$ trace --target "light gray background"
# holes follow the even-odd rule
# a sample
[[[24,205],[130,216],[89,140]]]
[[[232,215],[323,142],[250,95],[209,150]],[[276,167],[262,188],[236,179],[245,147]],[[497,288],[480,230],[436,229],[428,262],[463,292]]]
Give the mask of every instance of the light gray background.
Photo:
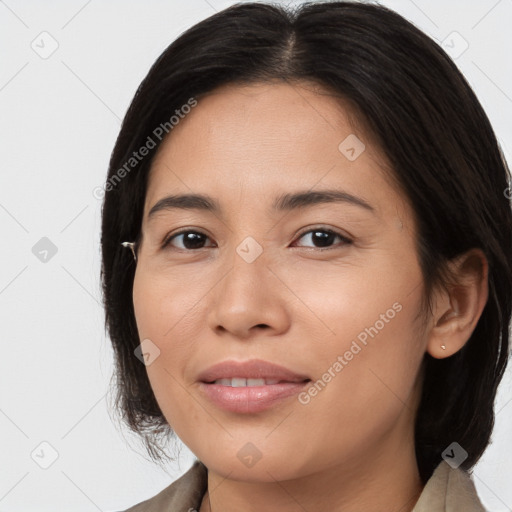
[[[67,510],[80,512],[121,510],[156,494],[189,468],[193,454],[182,445],[181,461],[162,470],[145,458],[143,449],[131,435],[118,431],[108,414],[107,390],[112,370],[112,350],[104,334],[99,281],[100,259],[100,202],[92,191],[104,183],[108,161],[124,115],[136,89],[157,57],[185,28],[236,2],[225,0],[111,1],[107,2],[75,0],[45,2],[0,0],[0,146],[1,150],[0,225],[1,232],[0,301],[3,355],[0,361],[0,511],[18,512]],[[455,1],[395,0],[380,2],[396,10],[437,40],[452,44],[456,63],[470,82],[486,110],[510,162],[512,130],[511,0]],[[483,503],[492,512],[512,511],[512,381],[510,368],[498,392],[496,427],[492,444],[474,470],[474,479]],[[50,239],[58,251],[43,263],[31,250],[42,237]],[[58,457],[46,470],[39,466],[51,464],[53,449]],[[50,56],[52,44],[59,47]]]

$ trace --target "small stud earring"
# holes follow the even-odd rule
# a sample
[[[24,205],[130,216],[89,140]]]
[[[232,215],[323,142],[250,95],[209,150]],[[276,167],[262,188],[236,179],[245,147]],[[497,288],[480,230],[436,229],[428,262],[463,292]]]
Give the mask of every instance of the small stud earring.
[[[446,346],[444,345],[445,344],[441,345],[441,348],[444,350],[446,350]]]
[[[136,260],[136,254],[134,248],[135,243],[133,242],[122,242],[121,245],[125,247],[129,247],[131,250],[134,257],[135,262]]]

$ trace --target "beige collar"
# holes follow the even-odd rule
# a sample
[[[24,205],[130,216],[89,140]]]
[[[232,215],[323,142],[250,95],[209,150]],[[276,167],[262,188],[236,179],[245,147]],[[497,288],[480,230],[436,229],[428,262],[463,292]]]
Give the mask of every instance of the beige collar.
[[[427,482],[412,512],[486,512],[486,511],[479,499],[474,483],[469,474],[459,468],[453,469],[448,463],[443,460],[437,467],[431,477]]]

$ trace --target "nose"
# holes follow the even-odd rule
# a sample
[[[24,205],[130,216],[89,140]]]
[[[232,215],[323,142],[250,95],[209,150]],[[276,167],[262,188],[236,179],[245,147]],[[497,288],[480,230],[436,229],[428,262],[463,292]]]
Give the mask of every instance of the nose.
[[[268,252],[264,250],[254,261],[248,262],[233,249],[234,255],[229,269],[223,268],[224,276],[208,296],[209,300],[208,309],[208,326],[218,334],[229,333],[234,337],[244,339],[251,337],[259,330],[267,331],[267,336],[284,333],[289,328],[290,320],[290,312],[286,306],[287,296],[289,301],[290,292],[283,282],[279,279],[277,270],[268,257]]]

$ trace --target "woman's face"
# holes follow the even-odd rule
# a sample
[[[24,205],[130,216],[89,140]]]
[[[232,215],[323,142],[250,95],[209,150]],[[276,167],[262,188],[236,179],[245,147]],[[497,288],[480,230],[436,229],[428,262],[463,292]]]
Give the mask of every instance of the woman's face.
[[[384,177],[385,158],[365,134],[353,128],[338,101],[303,86],[278,85],[225,86],[203,99],[177,124],[160,148],[149,178],[133,293],[136,319],[141,342],[148,353],[147,372],[157,400],[170,426],[198,458],[210,469],[234,479],[260,481],[284,480],[339,465],[354,468],[384,461],[413,446],[413,426],[420,381],[418,375],[427,342],[417,323],[423,286],[414,240],[416,234],[412,211],[403,197]],[[239,396],[238,410],[224,407],[212,400],[198,376],[212,365],[225,361],[241,362],[255,359],[276,363],[311,381],[306,383],[280,385],[292,394],[272,401],[257,401],[271,385],[254,390],[256,401],[248,401],[249,389],[215,385],[221,395],[230,390]],[[188,194],[207,195],[219,210],[168,205],[149,215],[150,210],[165,197]],[[310,202],[284,201],[288,195],[300,194]],[[174,237],[164,249],[163,241],[183,230],[188,232]],[[321,195],[328,190],[339,195],[337,200]],[[283,209],[273,207],[277,200],[288,205]]]

